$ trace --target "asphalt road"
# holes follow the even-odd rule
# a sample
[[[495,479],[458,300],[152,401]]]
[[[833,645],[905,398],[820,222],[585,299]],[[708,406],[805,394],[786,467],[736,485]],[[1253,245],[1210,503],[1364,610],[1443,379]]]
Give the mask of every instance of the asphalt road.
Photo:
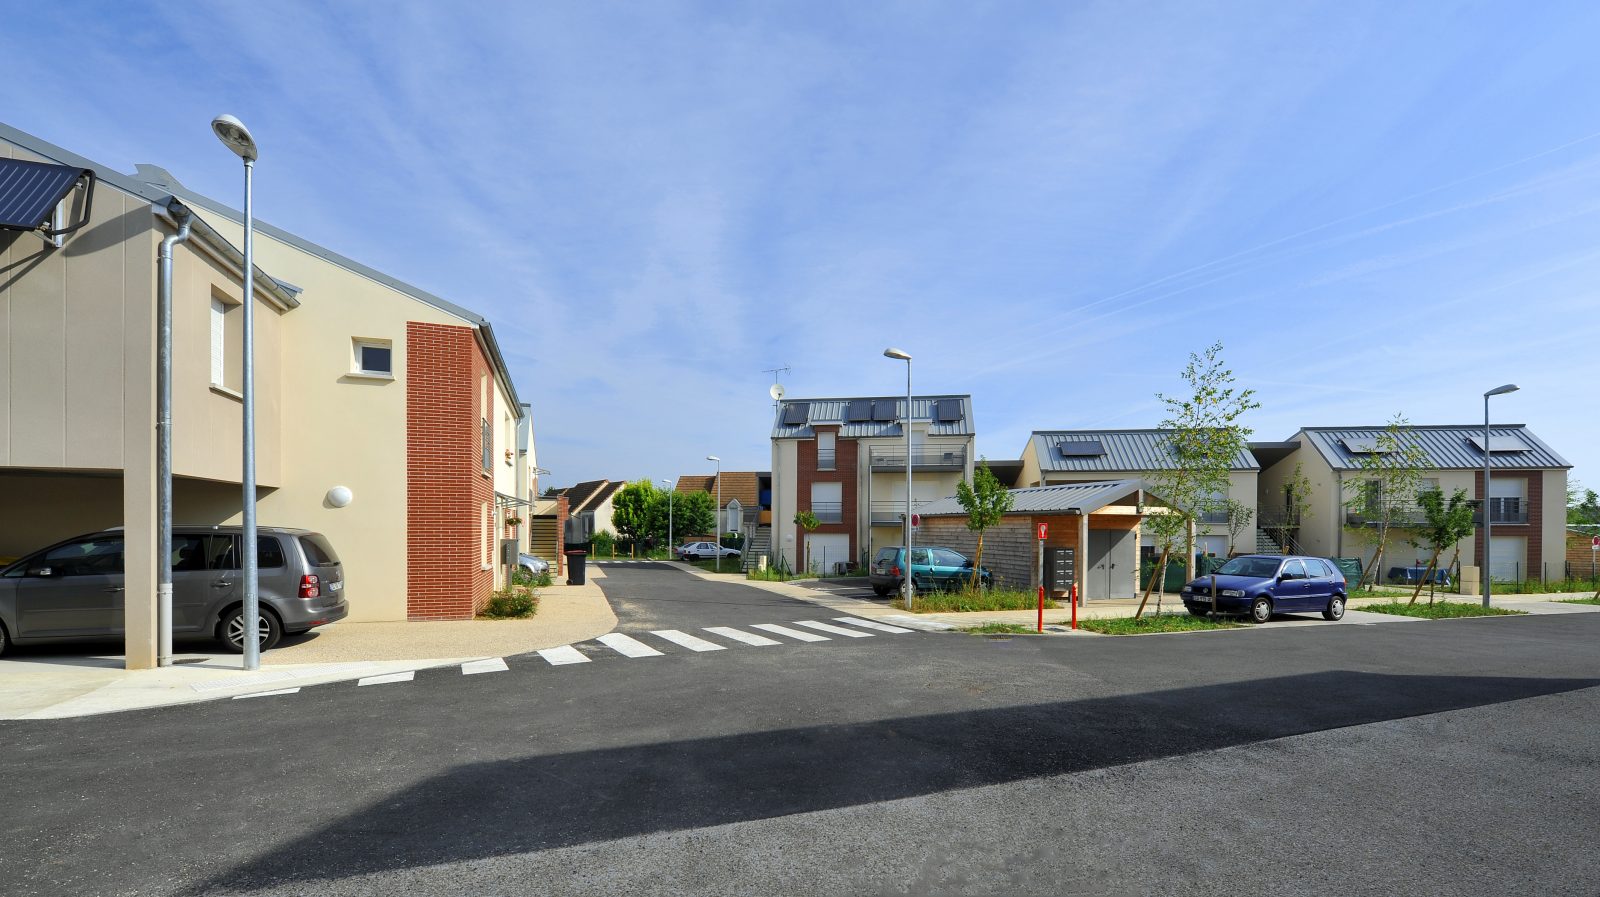
[[[1251,629],[1131,639],[1069,637],[989,639],[960,634],[915,633],[629,658],[556,667],[523,657],[497,675],[431,675],[399,687],[310,687],[293,696],[212,703],[78,720],[12,723],[1,729],[6,894],[914,894],[1598,894],[1596,720],[1600,715],[1600,614],[1392,625]],[[735,584],[701,584],[676,571],[609,572],[624,630],[750,623],[808,609]]]

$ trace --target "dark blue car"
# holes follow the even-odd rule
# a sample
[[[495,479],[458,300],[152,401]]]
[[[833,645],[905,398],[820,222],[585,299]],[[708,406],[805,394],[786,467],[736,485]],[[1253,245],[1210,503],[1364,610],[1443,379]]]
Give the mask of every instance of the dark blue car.
[[[1217,591],[1215,607],[1218,612],[1247,613],[1254,622],[1266,623],[1274,613],[1320,612],[1326,620],[1337,621],[1343,617],[1347,595],[1346,580],[1336,566],[1326,559],[1306,556],[1244,555],[1230,559],[1217,570],[1214,577]],[[1212,574],[1207,574],[1188,583],[1182,588],[1182,599],[1190,614],[1202,617],[1212,611]]]

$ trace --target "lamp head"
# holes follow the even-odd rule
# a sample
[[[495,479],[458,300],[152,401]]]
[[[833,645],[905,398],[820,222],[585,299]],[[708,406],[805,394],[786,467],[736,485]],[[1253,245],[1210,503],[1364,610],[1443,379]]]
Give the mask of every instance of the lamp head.
[[[717,456],[711,455],[706,456],[706,460],[710,460],[716,462],[720,464],[721,459]]]
[[[216,117],[212,122],[212,128],[221,142],[247,162],[255,162],[258,157],[257,145],[247,127],[234,115],[224,114]]]
[[[1486,398],[1492,396],[1500,395],[1518,391],[1519,387],[1514,384],[1506,384],[1491,390],[1484,394]]]
[[[891,347],[884,350],[884,356],[895,359],[904,360],[908,362],[912,360],[912,356],[903,350]]]

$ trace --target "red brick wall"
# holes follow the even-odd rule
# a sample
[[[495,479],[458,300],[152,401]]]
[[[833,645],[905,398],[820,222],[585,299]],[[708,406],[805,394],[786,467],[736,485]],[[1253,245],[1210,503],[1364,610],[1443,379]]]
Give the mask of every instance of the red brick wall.
[[[491,591],[493,571],[482,571],[484,521],[480,503],[493,500],[492,482],[482,476],[480,430],[482,400],[479,377],[488,367],[475,341],[473,328],[408,322],[406,346],[407,448],[407,610],[409,619],[470,619],[482,606]]]
[[[1526,480],[1526,490],[1528,518],[1528,524],[1493,523],[1493,533],[1505,536],[1526,536],[1527,550],[1524,578],[1538,578],[1544,557],[1542,542],[1543,528],[1543,499],[1542,490],[1544,478],[1542,470],[1526,471],[1508,470],[1491,472],[1492,479],[1513,478]],[[1475,471],[1475,494],[1483,499],[1483,513],[1488,514],[1488,502],[1485,493],[1483,471]],[[1481,561],[1483,554],[1483,530],[1480,525],[1473,537],[1476,558]],[[1558,571],[1552,570],[1550,575],[1558,575]]]
[[[797,440],[796,489],[797,511],[811,511],[811,487],[813,482],[841,482],[841,524],[820,524],[814,532],[820,534],[846,534],[850,536],[849,550],[851,559],[859,559],[861,548],[856,527],[858,508],[857,479],[858,441],[835,436],[835,469],[831,471],[817,471],[817,444],[815,439]],[[805,531],[800,530],[795,537],[803,541],[795,549],[802,553]],[[816,432],[837,432],[839,427],[815,427]]]

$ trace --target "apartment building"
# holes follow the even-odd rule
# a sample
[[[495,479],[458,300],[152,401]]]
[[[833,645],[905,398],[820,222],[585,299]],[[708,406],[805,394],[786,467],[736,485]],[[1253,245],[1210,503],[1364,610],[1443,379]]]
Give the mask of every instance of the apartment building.
[[[1412,426],[1406,436],[1422,452],[1420,489],[1438,489],[1447,497],[1462,488],[1472,500],[1487,501],[1491,524],[1491,575],[1499,581],[1564,575],[1567,471],[1572,466],[1523,424],[1492,426],[1486,445],[1483,425]],[[1254,445],[1261,464],[1259,506],[1270,519],[1283,520],[1297,550],[1320,556],[1372,558],[1380,506],[1390,504],[1389,519],[1405,528],[1423,519],[1414,495],[1382,495],[1378,482],[1363,474],[1360,460],[1382,450],[1385,426],[1303,428],[1282,443]],[[1427,560],[1428,547],[1407,544],[1417,533],[1403,532],[1389,538],[1387,556],[1398,565]],[[1311,487],[1309,498],[1298,508],[1290,505],[1286,487],[1297,465]],[[1477,534],[1460,545],[1462,566],[1475,566],[1484,553],[1480,510]],[[1486,455],[1491,469],[1488,496],[1484,495],[1483,469]]]
[[[137,175],[123,174],[0,124],[0,166],[53,171],[75,179],[51,220],[85,219],[78,229],[54,237],[31,222],[8,221],[0,246],[0,347],[9,361],[0,374],[0,553],[15,556],[78,532],[124,524],[130,666],[153,625],[157,246],[187,216],[192,235],[174,248],[173,333],[173,468],[176,522],[224,525],[240,521],[241,429],[242,214],[226,204],[197,194],[157,167],[141,166]],[[471,617],[502,578],[501,540],[526,538],[505,521],[536,487],[519,432],[525,413],[487,319],[267,223],[256,222],[254,303],[258,520],[263,525],[303,527],[326,533],[344,560],[352,620],[462,619]],[[20,203],[26,179],[0,177],[0,206]]]
[[[906,449],[907,399],[891,397],[788,399],[778,402],[772,436],[772,557],[795,569],[833,570],[852,564],[864,564],[879,547],[900,544],[907,493],[906,470],[909,462],[912,472],[911,493],[912,509],[955,494],[956,483],[973,475],[975,432],[971,398],[967,395],[913,396],[909,407],[910,450]],[[819,524],[808,532],[794,523],[799,512],[811,512]]]

